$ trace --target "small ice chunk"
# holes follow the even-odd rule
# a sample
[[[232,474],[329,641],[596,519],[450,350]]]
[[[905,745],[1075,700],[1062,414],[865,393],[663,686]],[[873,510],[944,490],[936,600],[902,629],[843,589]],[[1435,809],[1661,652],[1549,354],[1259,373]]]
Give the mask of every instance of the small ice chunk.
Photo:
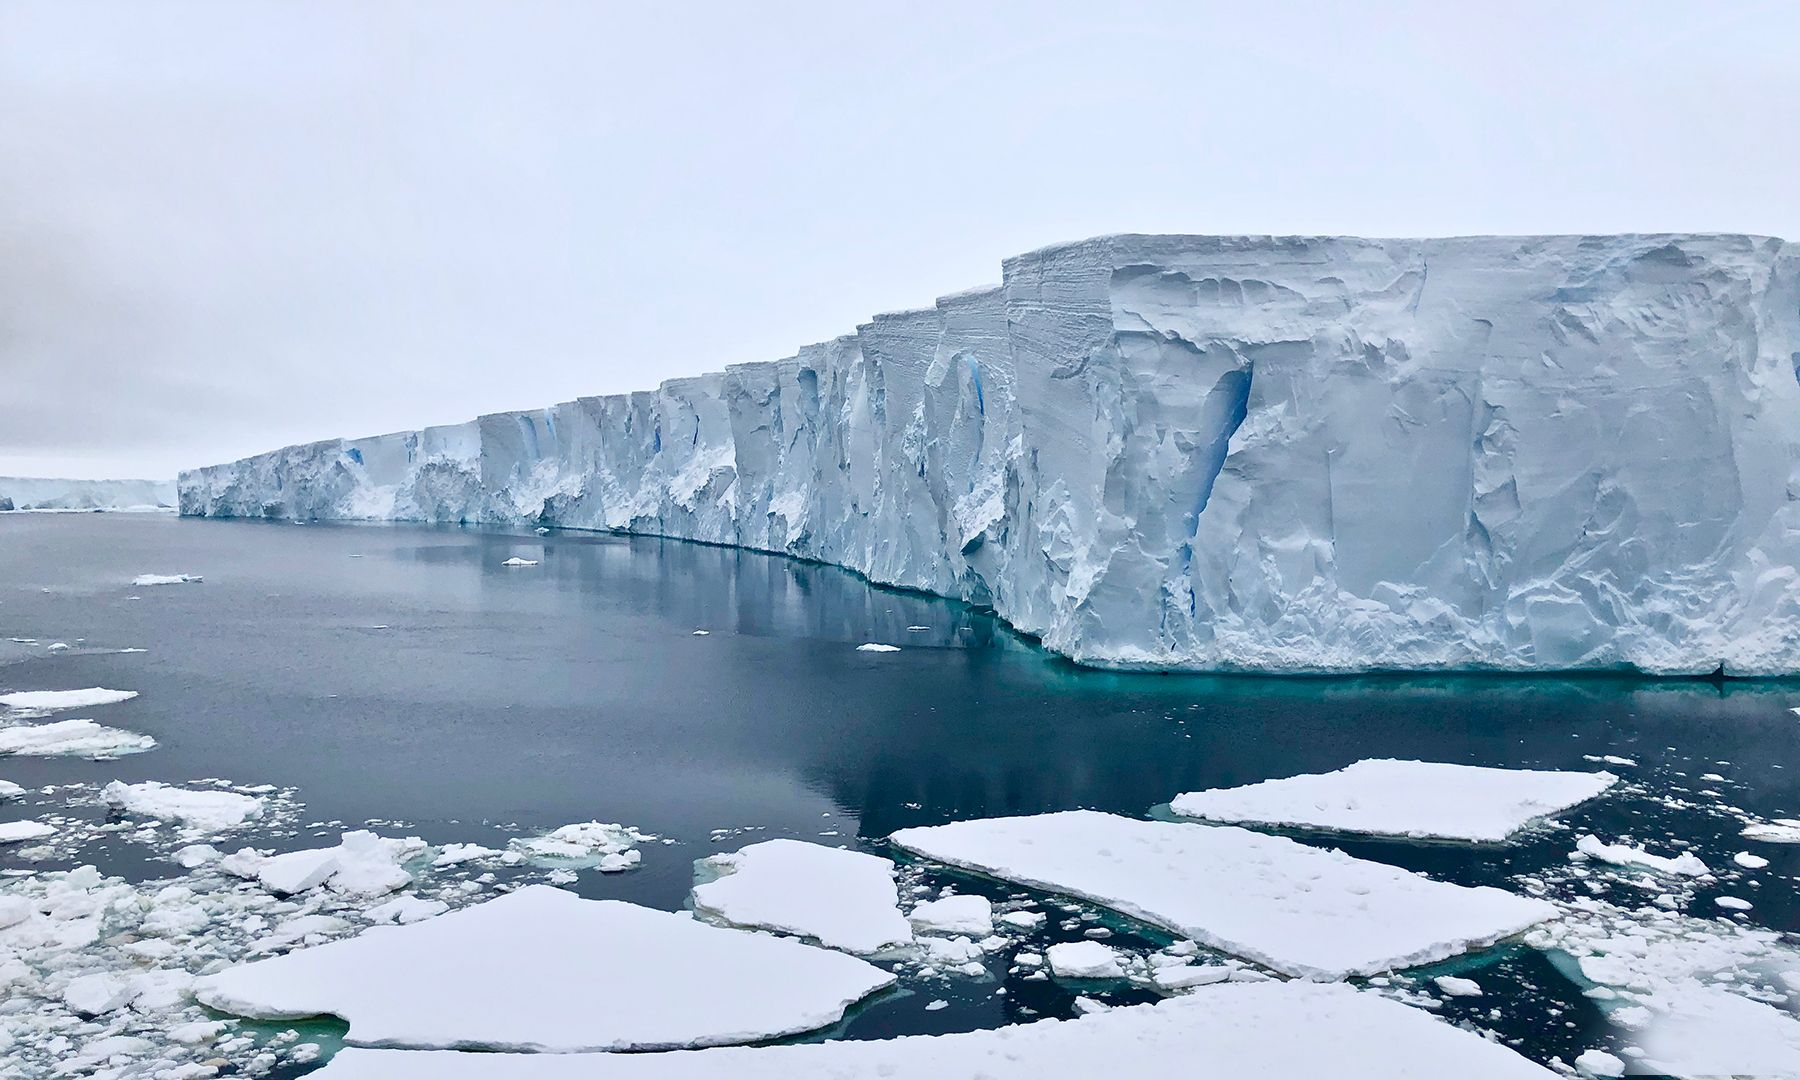
[[[716,876],[694,888],[692,896],[695,911],[702,916],[732,926],[772,930],[811,938],[826,946],[865,954],[912,941],[912,931],[899,909],[893,862],[879,856],[787,839],[779,839],[749,845],[734,853],[715,855],[696,862],[696,874]]]
[[[1664,874],[1695,877],[1705,876],[1709,871],[1704,862],[1689,851],[1671,858],[1650,854],[1642,848],[1621,844],[1606,844],[1590,833],[1579,838],[1576,849],[1580,854],[1614,865],[1640,867]]]
[[[1734,896],[1721,896],[1714,898],[1715,905],[1728,910],[1739,911],[1751,910],[1754,905],[1749,901]]]
[[[508,852],[472,843],[453,843],[442,846],[431,862],[434,868],[443,868],[457,865],[471,861],[481,861],[504,858]]]
[[[1474,980],[1452,976],[1439,976],[1433,980],[1438,989],[1445,994],[1452,997],[1471,997],[1482,996],[1483,992],[1481,986]]]
[[[521,557],[514,556],[505,560],[500,564],[504,567],[530,567],[539,565],[538,560],[528,560]]]
[[[175,787],[152,780],[133,785],[114,780],[103,789],[102,796],[109,805],[127,812],[154,818],[179,821],[189,832],[204,833],[234,828],[262,815],[265,805],[261,798],[220,790],[197,790]]]
[[[924,1007],[925,1011],[937,1011],[948,1007],[948,1001],[943,999],[936,999],[927,1003]]]
[[[869,642],[857,646],[855,651],[874,653],[888,653],[901,651],[901,647],[883,643]]]
[[[1554,905],[1489,887],[1471,888],[1441,882],[1347,854],[1236,827],[1138,820],[1092,811],[1067,811],[1035,816],[978,820],[898,831],[890,838],[897,846],[948,865],[1087,900],[1292,976],[1333,978],[1370,974],[1439,961],[1522,931],[1557,914]]]
[[[407,896],[401,896],[377,905],[365,913],[372,922],[408,925],[442,914],[450,908],[444,901]]]
[[[703,629],[695,629],[690,636],[710,636],[710,631]]]
[[[985,937],[993,932],[992,903],[985,897],[974,894],[958,894],[919,904],[907,915],[907,919],[917,931],[969,935],[973,937]]]
[[[1010,911],[999,916],[999,921],[1017,929],[1032,930],[1044,924],[1048,917],[1042,912],[1018,911]]]
[[[42,724],[23,724],[0,728],[0,754],[31,756],[76,756],[99,760],[145,751],[157,745],[152,737],[124,730],[102,726],[89,719],[74,719]]]
[[[56,691],[23,691],[0,695],[0,704],[15,709],[53,710],[95,707],[126,701],[139,696],[137,691],[125,691],[95,687],[83,689]]]
[[[257,880],[269,891],[282,895],[299,894],[322,884],[339,870],[336,849],[315,849],[289,852],[272,856],[262,862],[257,872]]]
[[[161,574],[141,574],[134,578],[130,584],[140,587],[169,585],[189,583],[201,583],[203,579],[202,575],[182,574],[165,575]]]
[[[55,834],[57,830],[52,826],[38,821],[14,821],[0,824],[0,844],[10,844],[45,838]]]
[[[1612,774],[1495,768],[1406,760],[1366,759],[1331,773],[1302,775],[1243,786],[1182,794],[1171,801],[1170,810],[1180,816],[1219,822],[1241,822],[1413,838],[1498,843],[1530,823],[1595,797],[1618,781]]]
[[[610,872],[631,868],[641,860],[641,852],[636,850],[636,844],[657,838],[629,826],[613,823],[591,821],[562,826],[544,835],[510,841],[511,849],[543,865],[583,867],[596,866],[601,870]]]
[[[21,785],[8,781],[0,780],[0,801],[22,797],[25,790]]]
[[[1746,825],[1741,831],[1740,835],[1747,839],[1771,843],[1800,843],[1800,819],[1776,819],[1771,822],[1757,822]]]
[[[225,970],[198,980],[194,990],[201,1003],[221,1011],[265,1019],[333,1014],[348,1020],[347,1044],[421,1048],[458,1047],[564,1054],[580,1051],[657,1050],[763,1040],[811,1031],[838,1021],[848,1006],[894,981],[891,974],[852,956],[773,936],[723,929],[690,918],[616,901],[589,901],[550,886],[530,885],[493,900],[408,926],[374,928],[356,937]]]
[[[1158,968],[1151,977],[1158,988],[1167,991],[1181,990],[1220,983],[1229,979],[1234,969],[1225,965],[1182,965]]]
[[[1080,979],[1101,979],[1120,978],[1124,974],[1118,951],[1095,940],[1054,944],[1045,951],[1052,972],[1060,977]]]
[[[76,1013],[86,1016],[97,1016],[113,1011],[130,1003],[139,994],[136,984],[125,976],[108,972],[100,972],[76,977],[69,982],[63,993],[63,1001]]]
[[[1340,985],[1270,982],[1220,985],[1158,1003],[1115,1008],[1076,1020],[1047,1020],[987,1030],[873,1040],[836,1040],[796,1045],[710,1049],[687,1054],[578,1055],[460,1053],[439,1051],[344,1049],[317,1075],[315,1080],[692,1080],[729,1077],[733,1080],[878,1080],[943,1080],[979,1076],[989,1080],[1196,1075],[1275,1078],[1330,1077],[1334,1080],[1393,1080],[1397,1077],[1455,1077],[1459,1080],[1554,1080],[1556,1075],[1506,1047],[1395,1001]]]
[[[227,1020],[198,1021],[176,1026],[168,1030],[167,1036],[171,1041],[182,1044],[192,1044],[211,1043],[221,1034],[236,1025],[237,1021]]]
[[[1576,1057],[1574,1064],[1585,1075],[1596,1077],[1615,1077],[1624,1076],[1625,1064],[1622,1059],[1604,1050],[1594,1048],[1586,1050]]]
[[[1753,870],[1766,868],[1769,864],[1769,860],[1751,853],[1740,851],[1733,856],[1734,863],[1740,867]]]
[[[215,846],[204,844],[184,846],[173,853],[170,858],[180,866],[186,869],[194,869],[222,858],[222,854]]]

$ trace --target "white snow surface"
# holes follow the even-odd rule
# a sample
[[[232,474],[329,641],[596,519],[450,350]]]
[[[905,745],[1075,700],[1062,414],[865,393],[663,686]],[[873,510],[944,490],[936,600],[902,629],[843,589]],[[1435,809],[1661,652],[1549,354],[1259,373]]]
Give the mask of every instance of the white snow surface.
[[[1576,850],[1579,854],[1613,865],[1642,868],[1665,874],[1692,877],[1704,876],[1710,872],[1704,862],[1689,851],[1672,857],[1655,855],[1641,848],[1625,844],[1610,844],[1602,841],[1590,833],[1578,838]]]
[[[952,866],[1091,901],[1291,976],[1331,978],[1371,974],[1438,961],[1518,933],[1555,914],[1554,906],[1489,887],[1471,888],[1436,881],[1375,862],[1236,827],[1135,820],[1093,811],[1069,811],[1035,816],[978,820],[897,831],[890,840],[903,848]]]
[[[55,710],[101,706],[129,700],[138,696],[138,692],[96,688],[58,691],[24,691],[0,695],[0,704],[14,709]]]
[[[555,1052],[645,1050],[743,1043],[809,1031],[836,1022],[851,1004],[894,981],[891,974],[848,955],[768,935],[718,928],[686,917],[615,901],[589,901],[550,886],[532,885],[493,900],[407,926],[372,928],[357,936],[206,975],[195,984],[195,996],[207,1006],[236,1015],[275,1019],[331,1014],[349,1021],[346,1041],[352,1045]]]
[[[1005,260],[1002,285],[944,296],[930,309],[876,315],[852,334],[800,349],[794,356],[618,394],[379,437],[323,440],[181,474],[181,512],[200,516],[393,519],[617,530],[744,546],[843,565],[876,581],[978,602],[1073,660],[1114,667],[1259,671],[1636,668],[1652,673],[1800,673],[1800,460],[1800,248],[1744,234],[1398,238],[1118,235],[1056,245]]]
[[[258,797],[220,790],[199,790],[176,787],[153,781],[134,784],[113,781],[103,789],[102,796],[109,805],[131,813],[153,818],[178,821],[189,833],[205,833],[231,829],[263,814],[264,802]]]
[[[152,737],[124,730],[100,725],[89,719],[72,719],[42,724],[20,724],[0,728],[0,754],[40,756],[78,756],[99,760],[145,751],[157,745]]]
[[[717,876],[693,889],[692,896],[695,912],[709,920],[743,928],[766,929],[813,939],[826,946],[864,954],[912,941],[912,929],[899,910],[894,863],[878,856],[784,838],[749,845],[736,852],[711,856],[696,862],[696,873]]]
[[[1500,842],[1526,825],[1601,794],[1618,779],[1612,774],[1494,768],[1406,760],[1366,759],[1330,773],[1302,775],[1243,786],[1182,794],[1171,801],[1170,809],[1179,816],[1213,821],[1252,823],[1437,840]]]
[[[728,1048],[649,1055],[550,1055],[344,1050],[317,1074],[320,1080],[704,1080],[889,1080],[1092,1080],[1096,1077],[1330,1077],[1340,1080],[1548,1080],[1556,1075],[1502,1046],[1393,1001],[1338,985],[1271,983],[1221,985],[1152,1005],[1117,1008],[1075,1020],[1053,1020],[957,1034],[842,1041],[761,1048]]]

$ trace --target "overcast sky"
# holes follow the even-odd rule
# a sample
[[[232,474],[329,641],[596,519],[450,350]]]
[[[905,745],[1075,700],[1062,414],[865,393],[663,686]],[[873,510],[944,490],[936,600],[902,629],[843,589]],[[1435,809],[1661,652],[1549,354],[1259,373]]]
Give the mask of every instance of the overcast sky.
[[[383,432],[633,388],[738,362],[778,358],[885,311],[998,278],[1000,258],[1049,243],[1109,232],[1439,234],[1707,230],[1800,236],[1800,9],[1789,3],[1047,4],[178,3],[0,2],[0,475],[160,476],[302,440]]]

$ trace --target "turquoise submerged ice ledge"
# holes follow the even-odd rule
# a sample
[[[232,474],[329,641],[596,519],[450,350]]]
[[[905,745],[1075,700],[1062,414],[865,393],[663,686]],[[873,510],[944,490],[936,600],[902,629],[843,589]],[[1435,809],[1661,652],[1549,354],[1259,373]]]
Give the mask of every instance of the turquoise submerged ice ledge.
[[[378,437],[311,443],[181,475],[184,515],[548,525],[680,537],[818,559],[894,584],[985,604],[1053,650],[1085,664],[1150,670],[1305,671],[1634,668],[1653,673],[1796,674],[1800,656],[1800,251],[1775,239],[1724,234],[1433,239],[1114,236],[1047,248],[1006,261],[1003,285],[946,296],[932,309],[889,314],[792,357],[664,383],[660,388]]]

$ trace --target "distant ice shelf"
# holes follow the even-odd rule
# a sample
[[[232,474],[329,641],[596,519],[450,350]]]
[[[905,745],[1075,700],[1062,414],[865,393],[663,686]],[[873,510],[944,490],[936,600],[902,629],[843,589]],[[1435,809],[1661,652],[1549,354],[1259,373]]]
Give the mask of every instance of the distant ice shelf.
[[[659,388],[391,435],[310,443],[181,474],[181,512],[196,516],[402,520],[613,530],[735,545],[838,564],[885,583],[985,604],[1054,651],[1089,665],[1164,670],[1316,671],[1633,668],[1659,674],[1793,675],[1800,666],[1800,252],[1778,239],[1736,235],[1620,235],[1383,240],[1323,237],[1114,236],[1055,246],[1006,260],[1004,284],[945,296],[929,309],[878,315],[852,333],[781,359],[663,383]]]
[[[0,477],[0,511],[89,511],[98,510],[171,511],[177,507],[177,485],[169,480],[82,480],[14,477]]]

